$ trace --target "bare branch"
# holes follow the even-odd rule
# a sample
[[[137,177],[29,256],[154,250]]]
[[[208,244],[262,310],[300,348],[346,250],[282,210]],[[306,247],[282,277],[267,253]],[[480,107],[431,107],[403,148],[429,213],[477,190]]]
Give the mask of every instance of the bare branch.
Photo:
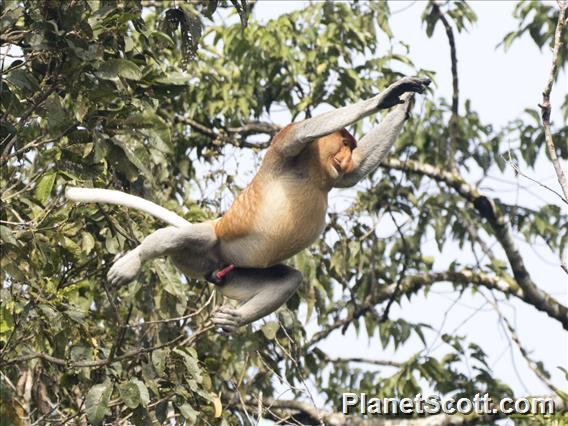
[[[269,123],[259,122],[251,122],[237,128],[229,128],[218,133],[213,129],[188,117],[176,115],[175,120],[180,123],[188,125],[193,129],[202,134],[212,139],[239,147],[261,149],[267,148],[271,142],[260,142],[254,143],[243,140],[244,137],[255,134],[265,134],[272,135],[280,130],[280,126]],[[241,135],[241,140],[235,139],[235,135]]]
[[[405,277],[400,284],[398,292],[398,297],[405,295],[411,295],[419,290],[440,282],[450,282],[464,284],[476,284],[491,289],[499,291],[505,294],[517,297],[529,303],[520,287],[516,285],[514,281],[481,272],[475,272],[465,269],[460,271],[425,272]],[[352,313],[346,317],[337,321],[314,334],[311,340],[307,343],[306,347],[312,346],[324,339],[334,331],[347,325],[358,318],[366,312],[374,308],[375,305],[382,303],[390,299],[396,290],[398,284],[394,283],[382,287],[362,304]]]
[[[330,358],[328,362],[337,363],[361,363],[375,365],[380,366],[399,367],[403,364],[397,361],[383,360],[377,360],[369,358],[355,357],[350,358]]]
[[[265,134],[274,135],[283,128],[278,125],[266,122],[254,121],[253,122],[249,122],[240,127],[234,128],[227,128],[226,131],[230,133],[236,133],[242,135],[261,134]]]
[[[432,4],[441,21],[444,26],[448,40],[450,49],[452,80],[453,93],[452,94],[452,104],[451,109],[452,113],[449,125],[449,139],[447,142],[446,152],[448,164],[451,170],[456,170],[455,159],[455,150],[457,145],[459,110],[459,84],[457,68],[457,53],[455,39],[452,27],[436,1],[433,1]]]
[[[558,179],[564,195],[564,199],[568,201],[568,183],[564,172],[556,153],[556,148],[553,140],[550,121],[551,109],[550,98],[551,90],[557,75],[559,63],[559,53],[562,43],[562,35],[566,21],[566,12],[567,6],[565,1],[557,1],[560,7],[558,20],[555,32],[553,51],[552,65],[549,77],[544,90],[542,102],[539,106],[541,109],[541,114],[545,136],[546,145]]]

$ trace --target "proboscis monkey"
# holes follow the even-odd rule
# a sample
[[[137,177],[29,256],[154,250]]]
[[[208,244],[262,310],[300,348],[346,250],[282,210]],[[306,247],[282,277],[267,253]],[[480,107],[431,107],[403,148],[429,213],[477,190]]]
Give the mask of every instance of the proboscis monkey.
[[[215,283],[223,295],[240,303],[236,309],[226,304],[212,314],[212,322],[227,333],[270,314],[287,301],[301,283],[303,277],[299,271],[282,263],[313,243],[324,230],[328,192],[335,187],[350,187],[377,168],[402,129],[414,92],[422,93],[430,82],[427,78],[405,77],[391,85],[379,95],[288,126],[275,135],[257,174],[224,215],[218,219],[192,225],[174,213],[141,198],[111,190],[79,188],[67,188],[66,197],[73,201],[117,204],[142,210],[172,225],[158,230],[146,237],[140,245],[116,261],[109,271],[108,280],[113,285],[122,285],[135,279],[144,263],[160,256],[170,256],[177,267],[188,276],[207,279]],[[357,144],[345,127],[380,110],[395,106],[393,110]]]

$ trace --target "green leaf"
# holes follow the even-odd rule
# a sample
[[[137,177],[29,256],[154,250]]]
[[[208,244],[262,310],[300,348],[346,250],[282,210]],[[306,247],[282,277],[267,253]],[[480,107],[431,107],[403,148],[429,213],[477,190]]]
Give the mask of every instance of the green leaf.
[[[151,417],[148,411],[145,407],[139,406],[134,410],[132,418],[132,424],[136,425],[137,426],[152,426],[153,422]]]
[[[112,141],[116,146],[120,147],[127,158],[136,168],[140,172],[149,179],[153,179],[153,177],[150,168],[152,164],[147,153],[146,149],[143,145],[143,143],[125,135],[117,135]]]
[[[195,424],[197,420],[198,412],[194,410],[192,406],[188,403],[185,403],[179,407],[179,410],[183,417],[191,422],[191,424]]]
[[[142,72],[138,66],[134,62],[124,59],[110,59],[103,63],[95,74],[102,79],[113,79],[121,77],[131,80],[140,80],[142,77]]]
[[[181,349],[174,349],[172,352],[180,356],[183,361],[187,373],[189,373],[198,383],[202,383],[203,379],[201,370],[199,367],[197,359],[193,356],[189,354],[185,351]]]
[[[170,85],[178,85],[183,86],[187,85],[192,78],[194,78],[193,76],[184,74],[177,72],[173,72],[164,77],[159,78],[154,80],[156,82],[161,84]]]
[[[276,334],[280,326],[279,322],[275,321],[269,321],[261,329],[265,337],[269,340],[273,340],[276,336]]]
[[[17,69],[10,71],[5,80],[14,86],[24,91],[29,92],[35,92],[39,91],[39,84],[36,79],[32,74],[27,71],[23,69]]]
[[[96,425],[102,424],[102,422],[107,412],[109,402],[113,387],[111,381],[104,382],[106,383],[94,385],[87,394],[85,400],[85,405],[87,418],[91,424]]]
[[[81,232],[81,251],[87,255],[91,252],[95,245],[95,240],[93,236],[89,233],[85,232]]]
[[[151,357],[152,364],[158,376],[162,376],[165,371],[166,360],[169,354],[169,349],[157,349],[152,352]]]
[[[81,256],[82,251],[80,246],[72,239],[68,237],[64,236],[61,241],[62,245],[66,249],[71,253],[77,258],[80,258]]]
[[[165,400],[158,403],[155,408],[155,413],[157,420],[161,423],[159,424],[164,424],[167,418],[168,404],[168,400]]]
[[[130,381],[138,388],[139,396],[140,403],[145,407],[149,402],[150,399],[148,390],[145,384],[140,380],[136,378],[134,378]]]
[[[35,196],[37,200],[41,203],[45,205],[46,202],[53,188],[57,174],[57,173],[52,171],[44,174],[39,180],[36,186],[35,192]]]
[[[133,409],[139,406],[141,401],[139,390],[138,386],[132,381],[130,381],[119,385],[118,387],[120,396],[123,401],[129,408]]]
[[[129,408],[133,409],[139,406],[146,407],[149,402],[149,393],[147,388],[145,384],[140,380],[136,378],[132,378],[129,382],[123,383],[119,385],[119,390],[120,396],[123,401]]]
[[[6,243],[19,247],[21,246],[20,242],[14,237],[12,231],[7,227],[3,225],[0,225],[0,239],[5,243]]]

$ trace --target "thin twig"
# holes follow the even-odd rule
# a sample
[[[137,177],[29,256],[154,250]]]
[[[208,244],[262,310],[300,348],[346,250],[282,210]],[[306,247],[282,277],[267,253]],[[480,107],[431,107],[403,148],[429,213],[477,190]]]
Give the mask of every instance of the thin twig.
[[[158,324],[163,323],[174,322],[183,320],[194,317],[200,314],[212,301],[215,294],[213,291],[210,296],[206,302],[197,310],[193,312],[183,316],[178,317],[159,320],[147,321],[137,324],[131,324],[127,326],[131,328],[139,327],[151,324]]]
[[[538,181],[523,173],[519,167],[512,159],[510,151],[508,152],[509,159],[506,159],[503,155],[502,157],[506,163],[512,167],[516,174],[517,174],[537,184],[547,190],[558,196],[564,203],[568,204],[568,199],[564,198],[563,195],[546,185]]]
[[[388,209],[388,213],[396,227],[402,242],[403,248],[405,254],[402,269],[398,277],[395,288],[384,310],[380,321],[383,322],[389,319],[389,313],[392,305],[398,296],[401,284],[405,277],[407,269],[409,265],[409,257],[410,249],[408,245],[405,237],[400,226],[396,220],[389,205]]]
[[[493,299],[492,301],[486,296],[481,293],[485,298],[494,308],[500,319],[505,325],[509,332],[512,339],[529,366],[538,378],[550,389],[557,394],[561,395],[560,391],[548,378],[539,367],[539,366],[530,356],[528,352],[522,344],[515,329],[507,317],[503,314],[498,305],[495,297],[492,293]]]
[[[284,347],[276,338],[275,340],[276,344],[280,347],[284,354],[290,359],[297,369],[297,372],[300,379],[313,406],[316,411],[321,426],[326,426],[320,413],[312,393],[309,388],[307,384],[304,376],[302,373],[302,369],[297,361]],[[289,334],[283,324],[280,324],[281,328],[286,336],[293,347],[297,346],[295,342]]]

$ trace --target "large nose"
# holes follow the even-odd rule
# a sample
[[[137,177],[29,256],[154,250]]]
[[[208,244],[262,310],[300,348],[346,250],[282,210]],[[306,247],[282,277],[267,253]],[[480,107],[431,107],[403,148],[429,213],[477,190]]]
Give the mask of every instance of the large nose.
[[[342,170],[347,171],[349,171],[351,163],[351,151],[348,149],[343,149],[340,153],[340,158],[341,158],[340,162]]]

